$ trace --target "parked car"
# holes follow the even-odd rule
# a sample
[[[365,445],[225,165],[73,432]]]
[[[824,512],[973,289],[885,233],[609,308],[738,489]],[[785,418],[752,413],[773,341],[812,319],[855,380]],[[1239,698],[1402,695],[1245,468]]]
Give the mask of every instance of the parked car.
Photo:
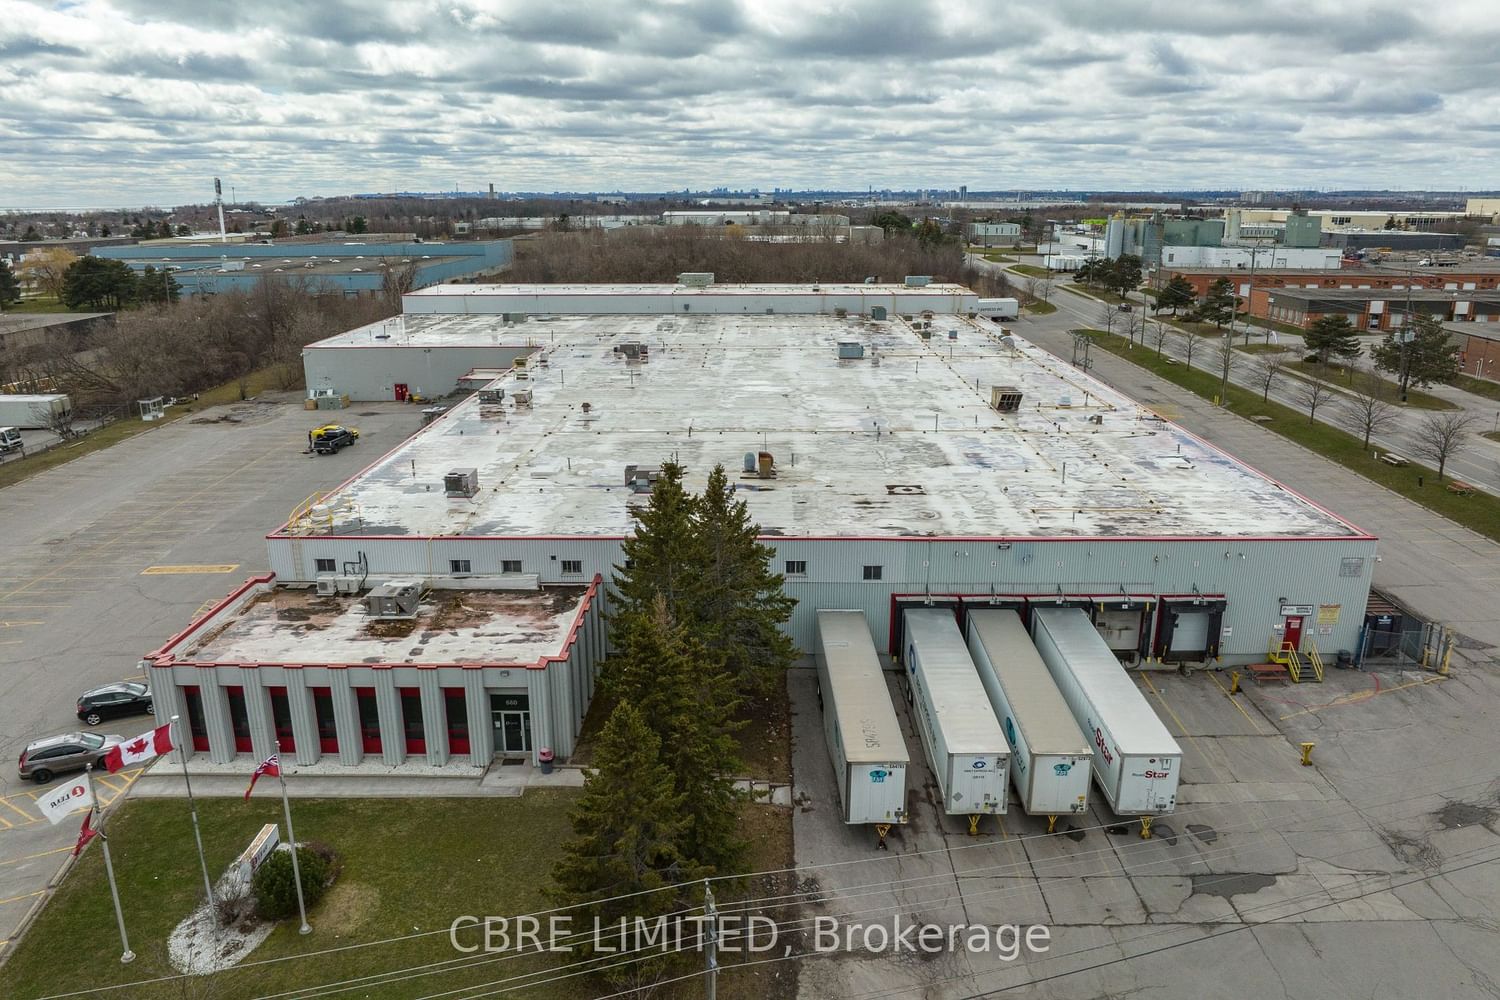
[[[133,682],[125,682],[107,685],[84,692],[77,700],[77,717],[90,726],[96,726],[105,719],[129,715],[154,714],[154,706],[151,693],[145,685]]]
[[[315,429],[309,433],[309,442],[312,450],[318,454],[333,454],[345,447],[355,444],[359,436],[358,430],[335,424],[330,424]]]
[[[103,759],[112,747],[124,743],[124,737],[117,735],[102,736],[95,733],[76,732],[36,740],[26,746],[19,759],[18,772],[20,778],[33,780],[38,784],[49,783],[56,774],[82,770],[91,763],[101,768]]]
[[[1132,312],[1133,308],[1131,304],[1126,302],[1121,302],[1118,307],[1118,310],[1122,312]]]

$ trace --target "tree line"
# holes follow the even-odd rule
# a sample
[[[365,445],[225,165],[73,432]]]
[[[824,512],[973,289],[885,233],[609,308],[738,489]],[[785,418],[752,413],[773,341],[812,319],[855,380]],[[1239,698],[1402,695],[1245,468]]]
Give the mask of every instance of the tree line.
[[[609,623],[613,650],[602,666],[599,695],[608,711],[581,797],[570,818],[574,832],[553,872],[555,897],[564,905],[582,907],[580,925],[614,924],[622,918],[655,917],[698,905],[700,880],[742,871],[747,845],[737,828],[745,796],[733,783],[740,770],[736,715],[744,701],[777,692],[799,652],[784,630],[796,603],[782,592],[783,579],[771,569],[773,550],[758,541],[759,530],[722,465],[713,469],[701,495],[686,491],[682,466],[664,464],[647,503],[635,512],[634,534],[623,543],[624,564],[615,567]],[[659,973],[664,960],[630,967],[629,984]]]
[[[3,380],[69,393],[77,406],[116,406],[155,396],[184,396],[238,380],[246,392],[246,378],[256,370],[273,367],[272,383],[288,390],[302,383],[301,349],[307,344],[396,313],[397,296],[347,298],[340,294],[323,294],[318,286],[295,279],[263,280],[251,291],[199,296],[176,303],[149,303],[117,315],[112,325],[102,324],[84,338],[52,337],[43,342],[6,351],[0,358]]]

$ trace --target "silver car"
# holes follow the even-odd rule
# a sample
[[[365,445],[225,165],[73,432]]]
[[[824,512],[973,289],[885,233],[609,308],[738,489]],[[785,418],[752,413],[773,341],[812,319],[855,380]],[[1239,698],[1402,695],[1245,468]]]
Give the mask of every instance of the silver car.
[[[94,733],[75,732],[39,739],[27,745],[19,760],[18,771],[20,779],[30,779],[39,784],[49,783],[56,774],[82,770],[89,764],[94,764],[97,770],[103,770],[103,759],[111,747],[124,743],[124,737],[117,735],[102,736]]]

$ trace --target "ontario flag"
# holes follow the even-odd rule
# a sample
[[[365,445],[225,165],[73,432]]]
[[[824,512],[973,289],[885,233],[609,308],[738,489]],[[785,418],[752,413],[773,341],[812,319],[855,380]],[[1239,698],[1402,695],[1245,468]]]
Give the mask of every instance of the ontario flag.
[[[82,825],[73,853],[76,858],[92,838],[99,835],[99,831],[92,827],[93,810],[92,809],[85,815]]]
[[[173,750],[170,724],[158,727],[151,732],[137,737],[122,744],[112,747],[105,756],[104,761],[109,772],[114,773],[127,766],[143,762]]]
[[[250,782],[244,796],[245,801],[249,801],[258,778],[264,775],[276,777],[280,777],[279,758],[279,753],[270,756],[258,765],[252,774]]]

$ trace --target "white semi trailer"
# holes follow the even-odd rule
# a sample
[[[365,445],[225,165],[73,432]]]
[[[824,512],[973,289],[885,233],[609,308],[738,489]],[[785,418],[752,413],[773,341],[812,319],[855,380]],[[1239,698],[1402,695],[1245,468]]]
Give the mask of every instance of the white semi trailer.
[[[51,427],[56,419],[71,413],[71,402],[66,394],[0,394],[0,424],[25,429]]]
[[[967,613],[967,644],[981,681],[1012,750],[1009,774],[1025,813],[1048,817],[1048,831],[1053,832],[1057,816],[1086,813],[1093,755],[1090,746],[1015,610],[978,608]]]
[[[835,771],[842,819],[847,824],[874,824],[881,848],[891,825],[907,822],[906,783],[909,755],[864,613],[857,610],[819,610],[816,616],[818,639],[816,663],[825,737]]]
[[[981,317],[994,321],[1013,320],[1019,317],[1019,300],[1012,298],[978,298],[976,310]]]
[[[1183,753],[1082,609],[1070,608],[1035,608],[1032,613],[1033,641],[1079,726],[1093,745],[1093,772],[1096,783],[1113,811],[1119,816],[1138,815],[1142,825],[1142,837],[1149,837],[1153,817],[1174,811]]]
[[[918,608],[904,611],[903,660],[919,732],[941,794],[945,814],[969,816],[971,834],[977,833],[982,816],[1006,812],[1009,748],[950,609]]]

